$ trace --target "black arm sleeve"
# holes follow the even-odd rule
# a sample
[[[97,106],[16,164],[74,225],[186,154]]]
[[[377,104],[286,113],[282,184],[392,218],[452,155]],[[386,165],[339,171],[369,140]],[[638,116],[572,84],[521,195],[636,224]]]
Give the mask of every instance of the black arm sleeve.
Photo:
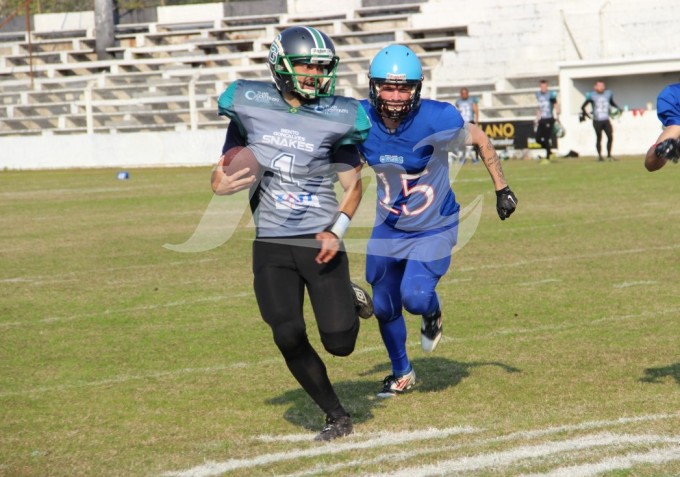
[[[583,104],[582,103],[581,110],[582,112],[587,114],[587,113],[586,109],[585,109],[588,104],[592,102],[590,99],[586,99]]]
[[[352,144],[353,145],[344,145],[340,147],[335,151],[334,155],[333,162],[337,164],[343,164],[353,168],[361,164],[361,157],[358,150],[357,146]]]
[[[235,121],[231,121],[229,124],[224,144],[222,150],[222,154],[233,147],[238,146],[246,146],[246,140],[242,135]]]

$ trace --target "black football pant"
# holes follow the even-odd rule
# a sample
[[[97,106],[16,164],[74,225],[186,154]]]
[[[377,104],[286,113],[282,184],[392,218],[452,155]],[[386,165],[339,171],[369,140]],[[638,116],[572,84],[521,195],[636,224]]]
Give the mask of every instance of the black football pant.
[[[345,251],[339,252],[329,264],[316,264],[315,258],[319,251],[318,242],[311,236],[278,240],[257,239],[253,243],[253,257],[254,289],[261,315],[272,330],[274,341],[281,352],[290,371],[302,387],[325,413],[334,417],[346,415],[328,377],[325,365],[308,340],[303,312],[304,292],[307,288],[323,347],[334,356],[348,356],[354,349],[359,329],[359,321],[350,284],[348,260]]]
[[[611,153],[613,140],[613,128],[611,123],[609,119],[604,120],[593,120],[593,125],[595,130],[596,136],[596,149],[599,157],[601,158],[601,147],[602,133],[604,132],[607,138],[607,157],[611,157]]]
[[[552,144],[552,138],[555,119],[553,118],[541,118],[538,123],[537,127],[536,136],[536,142],[543,147],[546,151],[546,158],[550,159]]]

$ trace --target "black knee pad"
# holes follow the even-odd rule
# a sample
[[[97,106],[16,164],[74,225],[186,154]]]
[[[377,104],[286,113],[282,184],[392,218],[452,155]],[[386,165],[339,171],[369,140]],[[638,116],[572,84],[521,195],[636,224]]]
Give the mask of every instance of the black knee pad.
[[[353,325],[353,327],[346,331],[331,333],[326,333],[320,332],[321,340],[326,351],[336,356],[349,356],[354,350],[360,326],[358,318],[357,318]]]

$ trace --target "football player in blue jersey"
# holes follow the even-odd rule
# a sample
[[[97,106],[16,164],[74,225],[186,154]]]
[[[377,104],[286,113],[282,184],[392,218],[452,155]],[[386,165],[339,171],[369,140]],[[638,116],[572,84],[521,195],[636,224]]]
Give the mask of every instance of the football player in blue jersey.
[[[459,207],[449,181],[448,152],[462,141],[479,147],[482,160],[489,172],[496,192],[498,214],[503,221],[514,212],[518,201],[505,180],[499,158],[489,139],[479,127],[465,122],[456,108],[449,103],[420,98],[423,77],[421,62],[415,53],[406,46],[394,44],[383,48],[372,60],[369,71],[369,99],[362,101],[373,124],[367,140],[360,144],[359,148],[367,163],[374,169],[377,180],[376,220],[367,246],[366,277],[372,287],[374,311],[379,323],[380,332],[391,362],[392,372],[384,380],[378,397],[391,397],[413,387],[416,376],[406,350],[407,328],[402,310],[421,317],[421,347],[426,352],[434,351],[442,335],[442,309],[435,287],[450,266],[451,252],[457,241]]]
[[[606,151],[607,149],[607,159],[611,161],[615,160],[612,155],[613,137],[613,128],[610,119],[611,108],[615,108],[615,111],[620,111],[620,109],[613,99],[613,93],[606,88],[604,81],[599,80],[594,84],[593,91],[586,94],[586,98],[581,107],[581,113],[582,117],[591,117],[586,110],[586,106],[590,103],[592,110],[592,115],[593,125],[596,136],[596,149],[598,157],[598,161],[603,162],[601,147],[602,133],[604,132],[607,138]]]
[[[677,164],[680,159],[680,82],[666,86],[657,97],[657,115],[664,128],[654,145],[650,147],[646,155],[645,162],[646,169],[651,172],[655,171],[663,167],[669,160]]]
[[[326,425],[314,439],[327,441],[350,434],[353,428],[349,413],[342,405],[330,381],[324,363],[309,341],[303,315],[304,290],[308,293],[324,349],[334,356],[347,356],[353,352],[359,329],[358,315],[365,318],[371,315],[370,295],[350,282],[348,259],[340,243],[362,198],[360,174],[362,164],[357,145],[365,139],[372,124],[357,100],[334,95],[338,59],[331,39],[316,28],[297,26],[282,31],[271,45],[268,61],[274,83],[238,80],[230,85],[218,100],[219,113],[231,119],[222,153],[236,146],[248,146],[244,153],[253,153],[262,173],[258,181],[248,168],[231,174],[226,173],[223,156],[212,174],[212,189],[217,194],[230,194],[249,187],[256,233],[253,249],[254,292],[263,319],[271,328],[273,338],[293,376],[326,415]],[[334,188],[335,176],[344,190],[337,201]]]

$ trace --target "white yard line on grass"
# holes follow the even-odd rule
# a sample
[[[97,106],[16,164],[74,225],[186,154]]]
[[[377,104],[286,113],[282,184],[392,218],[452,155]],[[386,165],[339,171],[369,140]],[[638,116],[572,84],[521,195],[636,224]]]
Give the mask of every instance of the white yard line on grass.
[[[621,255],[639,254],[658,251],[672,251],[680,248],[680,244],[674,245],[631,249],[609,250],[585,254],[573,255],[556,256],[524,260],[508,263],[498,263],[476,266],[455,268],[459,272],[465,272],[481,270],[508,268],[520,267],[540,263],[544,263],[579,260]]]
[[[424,430],[386,433],[366,441],[356,442],[345,440],[339,443],[333,442],[306,449],[266,454],[247,459],[233,459],[223,462],[210,462],[185,470],[167,472],[161,475],[168,477],[205,477],[216,476],[233,470],[247,468],[279,462],[322,455],[328,455],[364,449],[374,448],[430,439],[441,439],[454,435],[475,433],[481,431],[471,427],[455,427],[443,429],[428,429]],[[311,435],[307,438],[311,440]]]
[[[95,318],[103,316],[109,316],[117,314],[127,313],[193,305],[201,303],[217,302],[235,298],[246,297],[253,294],[249,292],[241,292],[243,293],[225,294],[201,298],[193,300],[182,300],[170,302],[115,309],[108,309],[95,313],[89,313],[66,316],[49,317],[35,321],[15,322],[0,323],[0,329],[9,327],[30,326],[41,324],[48,324],[68,322],[80,319]]]
[[[529,474],[523,477],[592,477],[607,472],[629,469],[638,464],[661,464],[680,460],[680,446],[675,446],[662,449],[655,449],[645,453],[632,453],[619,457],[611,457],[596,463],[562,467],[546,473],[536,474]]]
[[[318,465],[300,472],[280,477],[307,477],[326,472],[340,470],[344,468],[366,465],[387,461],[403,461],[416,456],[434,454],[441,455],[446,452],[472,447],[477,448],[491,444],[516,440],[528,440],[563,433],[610,427],[635,423],[680,417],[680,413],[675,414],[664,414],[630,417],[613,420],[591,421],[578,424],[572,424],[542,429],[516,432],[503,436],[478,440],[470,440],[462,444],[417,449],[395,453],[384,453],[380,456],[369,459],[358,459],[331,465]],[[272,436],[268,436],[268,440],[274,440]],[[281,436],[283,441],[285,436]]]
[[[446,461],[433,465],[404,468],[399,465],[399,473],[392,472],[384,475],[401,475],[408,477],[415,475],[439,475],[446,472],[471,471],[498,465],[510,465],[521,459],[546,457],[553,454],[598,447],[630,445],[680,444],[680,437],[670,437],[654,435],[634,435],[601,433],[573,438],[562,441],[521,446],[509,451],[501,451]],[[229,460],[222,462],[210,462],[186,470],[163,473],[167,477],[207,477],[219,475],[235,470],[302,458],[319,456],[425,440],[444,438],[453,435],[478,433],[484,430],[471,427],[456,427],[452,428],[401,432],[355,434],[349,437],[350,441],[335,442],[318,447],[257,455],[251,458]],[[438,453],[469,447],[475,447],[507,441],[530,439],[569,432],[589,430],[659,420],[680,418],[680,413],[624,417],[613,420],[592,421],[540,429],[516,432],[498,437],[474,440],[468,438],[465,443],[448,446],[440,446],[393,453],[385,453],[371,459],[358,459],[332,465],[318,465],[286,477],[300,477],[388,460],[405,460],[418,455]],[[311,441],[312,434],[294,434],[279,436],[260,436],[255,439],[266,441]],[[353,440],[362,438],[367,439],[359,443]]]
[[[374,477],[423,477],[475,471],[491,468],[497,469],[509,466],[526,459],[539,459],[557,454],[583,450],[599,447],[606,447],[627,445],[680,444],[680,437],[672,438],[654,435],[621,435],[606,433],[601,433],[534,445],[522,446],[506,451],[494,452],[441,461],[429,465],[406,467],[401,466],[390,473],[370,474]],[[680,454],[675,458],[680,461]]]
[[[546,278],[548,279],[544,279],[535,281],[523,282],[517,283],[518,286],[529,286],[545,284],[552,283],[560,283],[562,280],[554,278]]]
[[[36,387],[25,390],[6,392],[0,392],[0,398],[24,395],[30,395],[51,392],[58,392],[71,389],[75,389],[113,385],[136,381],[151,379],[156,379],[175,378],[182,375],[203,373],[203,374],[223,372],[236,369],[247,369],[256,363],[241,361],[222,366],[198,368],[185,368],[166,371],[153,372],[137,375],[121,375],[109,379],[79,383],[60,385]],[[261,367],[269,365],[283,365],[283,358],[277,357],[272,358],[257,360],[257,366]],[[353,355],[366,354],[385,350],[382,346],[364,348],[355,351]],[[310,435],[307,435],[307,441]]]
[[[651,285],[659,283],[657,281],[649,280],[641,280],[643,281],[638,281],[624,282],[619,284],[615,284],[614,283],[613,288],[620,288],[618,289],[644,285]]]
[[[67,280],[71,281],[81,274],[85,280],[89,280],[93,273],[93,269],[85,269],[76,271],[68,271],[51,275],[41,275],[30,277],[13,277],[0,280],[0,283],[24,282],[35,283],[42,283],[59,282]],[[218,260],[218,258],[203,258],[205,259],[166,262],[149,264],[143,264],[101,268],[96,268],[96,273],[100,275],[104,275],[111,272],[120,271],[128,271],[149,268],[158,268],[188,265],[195,265],[208,262],[213,262]]]

